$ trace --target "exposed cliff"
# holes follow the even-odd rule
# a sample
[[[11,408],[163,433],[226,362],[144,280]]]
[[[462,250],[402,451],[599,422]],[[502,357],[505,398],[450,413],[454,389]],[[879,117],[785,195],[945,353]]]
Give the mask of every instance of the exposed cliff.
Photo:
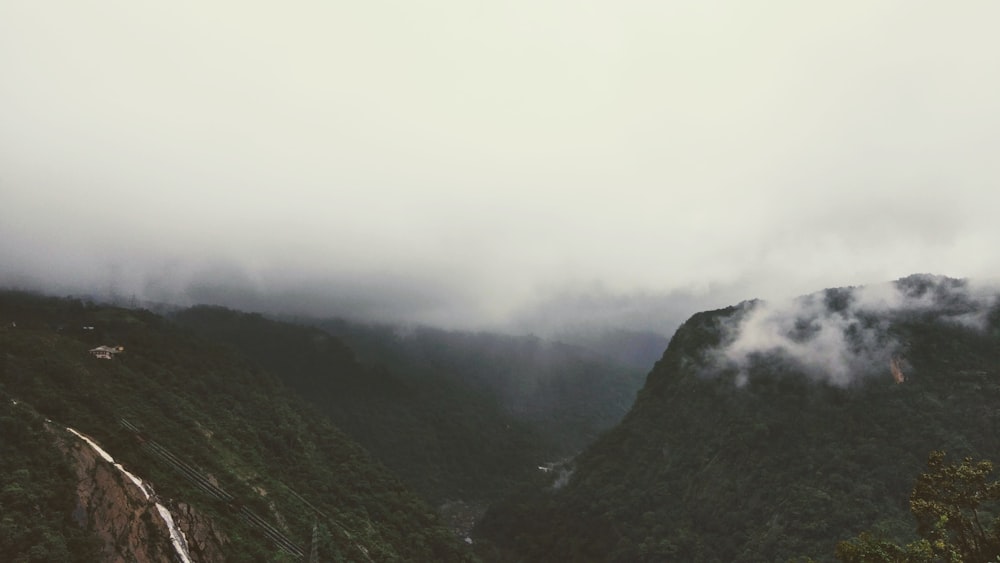
[[[126,483],[120,472],[111,465],[103,461],[92,448],[80,440],[60,440],[60,447],[72,460],[77,479],[76,496],[77,503],[73,516],[79,525],[95,534],[101,540],[101,559],[107,561],[172,562],[170,552],[162,549],[164,544],[169,548],[169,534],[162,520],[156,512],[155,507],[133,483]]]
[[[168,509],[169,503],[158,498],[150,485],[114,462],[110,456],[91,441],[85,437],[60,435],[56,439],[57,447],[68,456],[77,479],[76,488],[76,506],[73,512],[73,520],[100,540],[101,561],[163,562],[168,563],[178,560],[207,561],[224,561],[226,537],[189,505],[182,503]]]
[[[189,552],[195,561],[224,561],[226,552],[224,548],[230,539],[208,518],[199,512],[190,504],[183,502],[169,504],[170,510],[178,526],[186,538],[189,548]]]

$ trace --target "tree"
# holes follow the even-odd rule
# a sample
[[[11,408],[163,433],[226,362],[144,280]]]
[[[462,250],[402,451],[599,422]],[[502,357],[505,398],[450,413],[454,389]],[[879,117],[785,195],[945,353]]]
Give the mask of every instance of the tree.
[[[901,546],[867,532],[863,532],[853,540],[840,542],[837,546],[835,552],[837,559],[846,563],[882,563],[887,562],[904,563],[928,563],[936,561],[934,554],[929,542],[925,539],[918,540],[905,546]]]
[[[984,527],[980,515],[981,510],[1000,500],[1000,482],[986,482],[993,471],[993,463],[988,461],[975,461],[967,457],[957,464],[946,465],[944,452],[935,451],[930,454],[927,472],[919,476],[911,496],[910,508],[918,523],[918,533],[929,541],[936,554],[942,557],[956,557],[963,561],[990,561],[1000,554],[1000,537],[997,532],[997,520],[987,523],[988,527]]]
[[[915,562],[943,561],[948,562],[974,562],[995,561],[1000,555],[1000,517],[984,524],[983,520],[1000,502],[1000,482],[988,481],[994,469],[991,461],[975,461],[968,456],[958,463],[947,464],[944,452],[934,451],[929,455],[926,472],[918,476],[910,498],[911,512],[917,521],[917,533],[923,538],[904,547],[864,532],[855,540],[839,542],[836,551],[837,558],[846,563],[862,563],[880,561]]]

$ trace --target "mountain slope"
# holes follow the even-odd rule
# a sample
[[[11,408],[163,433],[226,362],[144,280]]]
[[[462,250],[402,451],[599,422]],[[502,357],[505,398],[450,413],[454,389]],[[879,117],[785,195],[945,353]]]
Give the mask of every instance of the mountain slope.
[[[493,498],[532,472],[550,449],[538,433],[505,413],[493,396],[455,380],[431,373],[425,377],[408,377],[381,365],[365,365],[356,360],[353,351],[342,342],[319,329],[270,320],[260,316],[214,307],[197,307],[176,313],[172,319],[211,340],[231,346],[275,374],[387,465],[430,500],[441,501],[448,499],[480,500]]]
[[[344,321],[316,321],[318,328],[273,320],[217,307],[197,307],[175,313],[172,319],[207,338],[233,347],[280,377],[427,498],[437,502],[456,500],[480,503],[496,499],[513,486],[533,477],[539,464],[576,452],[624,415],[642,378],[638,370],[614,366],[577,347],[543,342],[536,338],[446,331],[422,327],[405,331],[394,327],[361,325]]]
[[[362,450],[272,376],[223,348],[210,344],[152,314],[4,291],[0,296],[0,391],[5,406],[0,415],[5,434],[4,466],[14,470],[4,483],[4,493],[25,501],[15,504],[3,495],[3,523],[36,522],[37,532],[18,533],[25,541],[5,546],[4,560],[37,560],[35,537],[57,538],[45,544],[50,554],[81,548],[80,554],[93,554],[96,530],[74,521],[73,491],[76,487],[71,452],[79,450],[66,425],[90,436],[130,472],[151,483],[172,511],[200,513],[223,538],[226,560],[286,560],[290,555],[274,538],[281,535],[304,554],[313,544],[322,560],[401,561],[424,560],[467,560],[469,556],[426,505]],[[125,347],[110,360],[96,358],[87,351],[99,344]],[[44,518],[33,512],[32,497],[49,507]],[[7,431],[19,441],[6,442]]]
[[[532,336],[515,336],[484,332],[449,331],[427,327],[418,327],[404,330],[397,327],[361,325],[344,321],[318,321],[318,326],[350,344],[365,362],[384,367],[405,378],[442,378],[460,383],[496,398],[503,409],[516,419],[531,424],[551,445],[550,457],[574,454],[620,420],[631,406],[652,362],[637,367],[628,362],[639,356],[650,335],[642,333],[622,333],[590,338],[592,348],[545,340]]]
[[[756,302],[695,315],[679,329],[623,422],[574,460],[568,484],[556,490],[545,482],[489,512],[477,532],[497,544],[497,553],[526,560],[623,561],[774,561],[803,555],[830,559],[836,542],[871,527],[892,538],[908,539],[912,525],[907,506],[908,493],[930,450],[944,449],[956,456],[994,457],[1000,442],[1000,316],[994,294],[981,293],[963,281],[915,275],[886,287],[828,290],[783,306]],[[892,365],[900,367],[905,380],[897,384]]]

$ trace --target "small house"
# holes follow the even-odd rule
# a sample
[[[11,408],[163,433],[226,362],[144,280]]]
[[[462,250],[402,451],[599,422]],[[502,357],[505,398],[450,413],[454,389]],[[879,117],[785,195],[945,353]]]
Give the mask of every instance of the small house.
[[[113,347],[107,346],[99,346],[88,351],[96,358],[101,359],[112,359],[115,355],[124,351],[124,347],[122,346]]]

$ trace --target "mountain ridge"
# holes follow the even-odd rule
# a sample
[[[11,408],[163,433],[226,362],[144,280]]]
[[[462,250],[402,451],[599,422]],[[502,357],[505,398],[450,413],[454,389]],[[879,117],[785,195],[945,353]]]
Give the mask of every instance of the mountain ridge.
[[[930,450],[943,449],[959,455],[983,456],[1000,446],[996,425],[1000,415],[991,405],[1000,395],[1000,315],[994,291],[981,292],[966,282],[943,277],[911,276],[886,287],[833,289],[800,298],[785,308],[756,301],[693,315],[676,333],[626,417],[565,468],[573,476],[557,491],[546,481],[489,511],[477,531],[478,536],[495,544],[495,557],[525,560],[624,561],[698,560],[703,561],[784,560],[801,556],[831,559],[836,542],[871,528],[890,537],[910,539],[913,533],[906,504],[909,488]],[[900,384],[891,376],[889,358],[905,360],[906,381]],[[851,355],[881,360],[854,372]],[[545,529],[530,529],[523,522],[547,521]]]
[[[576,452],[625,413],[645,373],[615,364],[582,348],[532,337],[414,327],[405,330],[391,325],[363,325],[341,320],[284,321],[222,308],[200,306],[176,312],[170,318],[206,338],[233,347],[285,381],[433,502],[490,502],[517,483],[531,478],[541,464]]]
[[[323,559],[472,561],[470,550],[449,532],[433,511],[363,450],[270,375],[218,345],[206,341],[152,313],[12,292],[0,292],[0,396],[5,397],[0,419],[4,437],[0,476],[0,500],[4,505],[0,551],[11,560],[67,559],[57,554],[77,552],[81,560],[94,560],[91,525],[81,528],[73,518],[73,474],[51,435],[42,429],[47,418],[91,436],[131,472],[154,485],[157,492],[206,516],[226,538],[225,560],[283,560],[282,549],[248,522],[250,512],[302,548],[312,541]],[[154,453],[153,441],[232,496],[232,500],[214,497],[192,483],[189,476]],[[97,359],[87,351],[101,343],[125,348],[112,359]],[[160,533],[149,549],[167,549],[169,538]],[[31,507],[39,503],[52,508],[48,514],[35,514]],[[126,417],[141,433],[124,428],[121,419]],[[24,408],[30,407],[40,414],[25,418]]]

